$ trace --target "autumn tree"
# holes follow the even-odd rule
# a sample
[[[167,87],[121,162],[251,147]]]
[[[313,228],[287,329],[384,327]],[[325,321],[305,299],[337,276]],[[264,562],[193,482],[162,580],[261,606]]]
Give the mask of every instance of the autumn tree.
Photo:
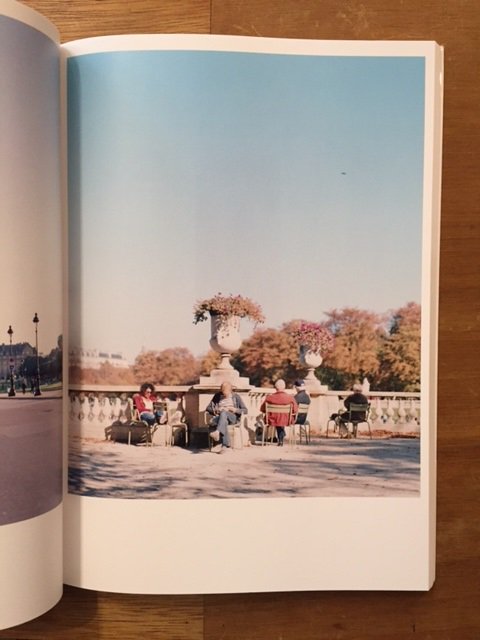
[[[324,324],[335,336],[334,348],[328,359],[328,365],[325,369],[324,379],[332,388],[349,388],[357,378],[361,380],[366,376],[371,382],[375,383],[380,368],[379,354],[384,333],[383,325],[381,316],[370,311],[347,307],[339,310],[334,309],[326,313],[327,319]]]
[[[285,379],[287,383],[291,383],[304,372],[299,362],[298,349],[291,335],[283,329],[265,328],[267,329],[258,329],[247,339],[243,342],[241,347],[233,359],[233,365],[239,370],[241,374],[249,377],[252,384],[260,386],[271,385],[273,381],[281,377]]]
[[[110,363],[105,361],[97,368],[82,368],[76,365],[69,367],[69,381],[75,384],[115,385],[131,385],[135,383],[135,379],[132,371],[130,367],[115,367]]]
[[[380,354],[380,373],[379,388],[392,391],[420,391],[420,360],[421,338],[421,308],[419,304],[411,302],[393,312],[388,329],[388,333],[384,339]]]
[[[141,383],[149,381],[155,384],[168,385],[175,385],[190,384],[196,380],[198,376],[198,367],[197,362],[190,350],[184,347],[174,347],[165,349],[161,351],[146,351],[139,354],[136,358],[133,367],[134,376],[137,383]]]
[[[209,375],[212,370],[218,367],[221,361],[221,358],[220,354],[210,349],[207,353],[199,357],[197,360],[198,375]]]

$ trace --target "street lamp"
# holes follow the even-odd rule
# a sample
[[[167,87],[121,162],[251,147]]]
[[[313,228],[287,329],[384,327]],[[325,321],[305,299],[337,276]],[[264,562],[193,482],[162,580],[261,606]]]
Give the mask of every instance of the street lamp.
[[[34,396],[41,396],[40,385],[40,369],[39,362],[38,339],[38,326],[39,320],[38,315],[39,314],[35,313],[33,320],[35,327],[35,339],[36,361],[37,366],[36,369],[36,376],[35,385]]]
[[[10,324],[7,332],[9,336],[10,344],[10,356],[9,360],[10,378],[10,388],[8,394],[9,397],[12,397],[16,395],[15,391],[13,374],[14,368],[14,362],[12,350],[12,342],[13,330]]]

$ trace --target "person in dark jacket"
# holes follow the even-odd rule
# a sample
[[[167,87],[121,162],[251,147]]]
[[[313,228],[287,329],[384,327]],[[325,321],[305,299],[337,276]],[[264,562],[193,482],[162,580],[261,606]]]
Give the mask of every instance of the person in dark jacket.
[[[293,397],[299,406],[301,404],[305,405],[309,405],[311,402],[311,398],[307,392],[304,380],[299,379],[294,382],[296,393]],[[307,414],[302,413],[297,415],[296,424],[305,424],[307,418]]]
[[[248,410],[239,394],[233,392],[233,388],[230,382],[223,382],[220,388],[220,391],[215,394],[205,410],[212,415],[212,419],[209,425],[213,428],[209,435],[217,443],[211,450],[218,453],[231,446],[228,430],[228,425],[236,424],[242,415],[247,413]]]
[[[359,383],[355,383],[353,386],[353,393],[348,396],[344,401],[344,404],[346,411],[339,415],[344,434],[346,429],[348,433],[347,426],[348,422],[361,422],[366,419],[365,412],[352,412],[350,415],[350,404],[356,404],[369,405],[369,400],[363,393],[363,386]]]

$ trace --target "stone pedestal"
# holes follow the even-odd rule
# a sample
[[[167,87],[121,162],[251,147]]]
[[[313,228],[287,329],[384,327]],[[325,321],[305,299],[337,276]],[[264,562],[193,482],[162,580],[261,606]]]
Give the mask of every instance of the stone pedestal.
[[[232,369],[231,372],[235,375],[230,378],[225,377],[225,370],[213,370],[209,376],[201,376],[198,384],[191,387],[185,395],[185,411],[187,423],[191,429],[205,426],[205,411],[214,394],[220,390],[221,383],[226,381],[231,382],[234,388],[234,392],[239,394],[248,408],[248,398],[249,392],[252,387],[249,383],[249,379],[241,377],[238,372]],[[244,445],[248,445],[252,440],[247,415],[242,415],[242,427],[245,431],[241,434]]]
[[[306,377],[304,380],[305,386],[307,391],[310,395],[314,394],[319,395],[325,394],[328,390],[328,385],[322,385],[318,378],[314,377],[313,379]]]
[[[328,386],[322,384],[315,374],[315,369],[321,365],[323,359],[320,353],[311,350],[304,346],[300,346],[300,362],[308,367],[308,372],[304,380],[306,388],[309,393],[324,393],[328,390]]]
[[[310,423],[312,432],[314,434],[320,435],[325,433],[327,424],[329,417],[332,413],[337,412],[339,408],[338,397],[318,390],[311,391],[307,388],[311,398],[311,403],[309,407],[308,419]],[[325,385],[320,385],[326,389]]]
[[[221,368],[211,370],[210,376],[200,376],[198,387],[203,388],[203,387],[211,389],[214,388],[218,391],[223,382],[230,382],[237,393],[240,390],[251,389],[249,378],[241,377],[238,371],[232,368],[227,369]]]

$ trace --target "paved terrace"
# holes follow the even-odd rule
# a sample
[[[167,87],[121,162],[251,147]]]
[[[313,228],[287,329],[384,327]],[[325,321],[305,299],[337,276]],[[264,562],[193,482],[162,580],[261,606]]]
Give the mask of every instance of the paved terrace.
[[[29,395],[12,398],[0,396],[0,525],[16,522],[42,514],[59,504],[62,492],[62,400],[58,393],[46,392],[41,397],[33,398]]]
[[[317,438],[309,445],[303,445],[292,448],[286,443],[284,447],[255,445],[218,454],[203,450],[188,450],[180,447],[136,446],[72,437],[70,444],[70,492],[89,496],[126,498],[175,499],[210,498],[305,497],[418,496],[420,483],[420,438],[395,438],[346,440]]]

